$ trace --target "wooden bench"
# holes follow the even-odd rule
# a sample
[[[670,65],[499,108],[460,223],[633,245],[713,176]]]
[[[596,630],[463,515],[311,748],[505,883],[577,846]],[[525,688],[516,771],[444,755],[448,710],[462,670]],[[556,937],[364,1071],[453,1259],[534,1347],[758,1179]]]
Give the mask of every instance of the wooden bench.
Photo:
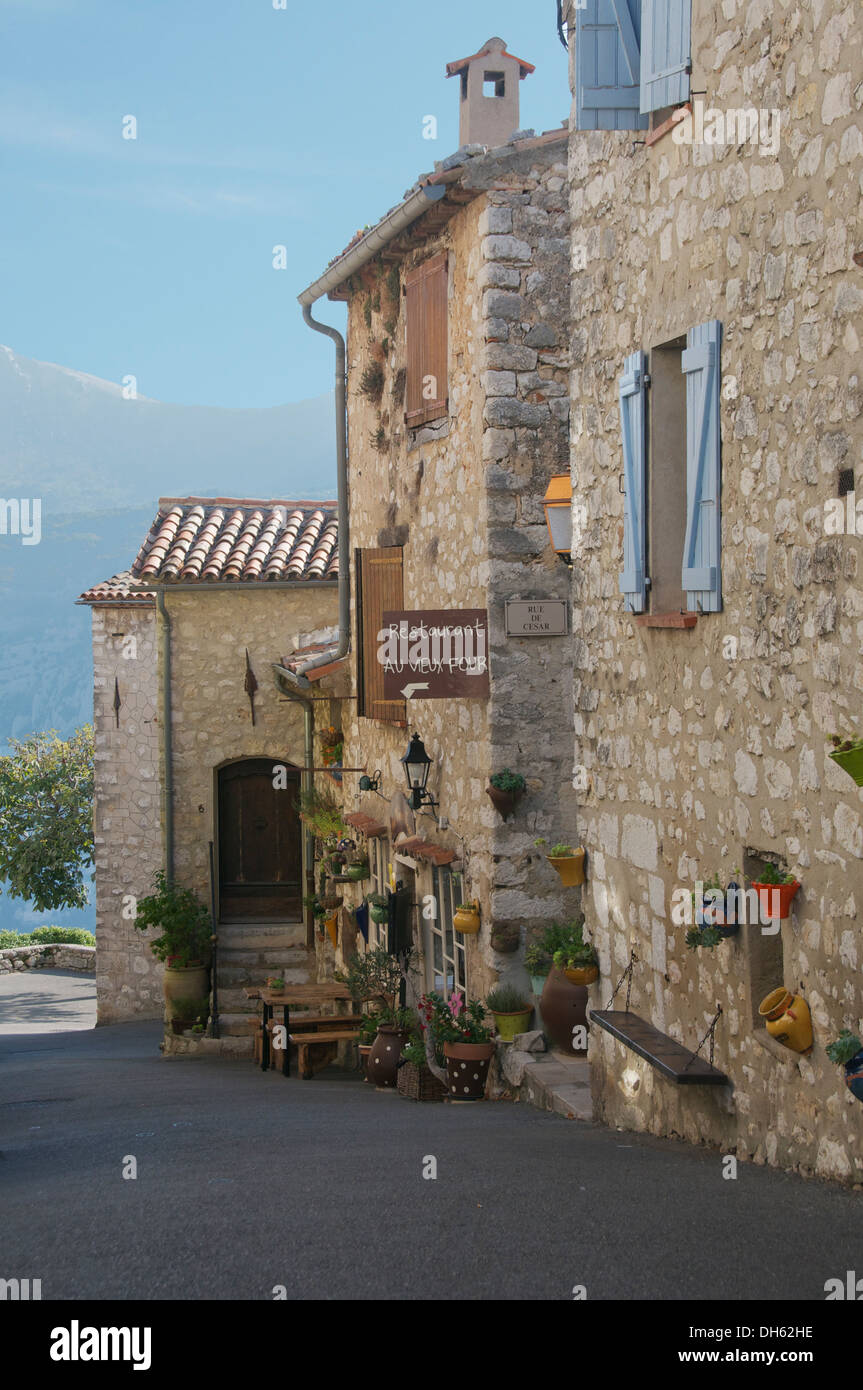
[[[729,1078],[711,1064],[663,1033],[634,1013],[625,1011],[591,1011],[589,1018],[640,1056],[664,1076],[678,1085],[729,1085]]]
[[[329,1031],[319,1031],[308,1033],[291,1033],[288,1040],[298,1048],[298,1068],[300,1076],[304,1079],[311,1079],[315,1071],[332,1060],[334,1053],[334,1045],[348,1041],[355,1041],[360,1035],[359,1029],[346,1030],[336,1029]],[[318,1066],[313,1066],[312,1049],[323,1047],[328,1050],[328,1055],[325,1059],[317,1058]]]
[[[270,1065],[271,1051],[268,1024],[272,1018],[274,1008],[282,1008],[282,1019],[287,1037],[292,1038],[290,1012],[292,1007],[300,1009],[328,1004],[346,1003],[352,1000],[351,992],[346,986],[337,984],[317,984],[313,985],[289,985],[279,992],[263,986],[259,992],[262,1009],[260,1034],[261,1038],[261,1068],[266,1071]],[[313,1018],[320,1020],[321,1026],[334,1030],[342,1027],[342,1020],[352,1027],[357,1021],[357,1015],[311,1015],[299,1013],[296,1018],[295,1029],[300,1030]],[[290,1049],[286,1046],[283,1050],[281,1071],[284,1076],[290,1075]],[[322,1036],[318,1033],[319,1053],[324,1044]],[[339,1040],[346,1040],[347,1033],[338,1033]],[[309,1067],[309,1055],[308,1050],[305,1057],[307,1072]],[[331,1057],[336,1055],[331,1043]]]

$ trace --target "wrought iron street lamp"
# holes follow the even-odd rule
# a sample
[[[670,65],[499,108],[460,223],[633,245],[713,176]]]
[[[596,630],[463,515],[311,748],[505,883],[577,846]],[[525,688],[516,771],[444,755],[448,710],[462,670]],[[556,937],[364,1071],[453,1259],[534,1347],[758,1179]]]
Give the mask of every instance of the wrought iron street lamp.
[[[439,805],[426,790],[427,782],[432,760],[427,753],[418,733],[414,733],[407,749],[401,760],[404,767],[410,796],[410,802],[413,810],[419,810],[423,805],[434,806]]]

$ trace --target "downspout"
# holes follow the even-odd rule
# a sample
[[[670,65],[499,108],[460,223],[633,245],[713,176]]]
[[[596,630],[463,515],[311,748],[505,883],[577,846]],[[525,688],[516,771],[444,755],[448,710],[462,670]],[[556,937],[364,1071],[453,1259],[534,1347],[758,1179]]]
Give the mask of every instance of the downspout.
[[[171,629],[170,620],[166,609],[164,591],[160,588],[156,588],[157,607],[160,617],[160,637],[161,677],[160,714],[163,732],[164,776],[164,825],[165,831],[164,854],[164,870],[167,883],[170,887],[173,882],[174,846],[173,768],[171,711]]]
[[[285,678],[289,673],[281,666],[273,664],[277,685],[286,697],[302,705],[304,717],[304,766],[302,770],[301,784],[304,791],[311,791],[314,780],[314,753],[313,730],[314,707],[311,700],[292,687]],[[315,892],[313,847],[311,833],[304,827],[302,842],[302,871],[306,894],[310,896]],[[307,945],[314,945],[313,939]]]

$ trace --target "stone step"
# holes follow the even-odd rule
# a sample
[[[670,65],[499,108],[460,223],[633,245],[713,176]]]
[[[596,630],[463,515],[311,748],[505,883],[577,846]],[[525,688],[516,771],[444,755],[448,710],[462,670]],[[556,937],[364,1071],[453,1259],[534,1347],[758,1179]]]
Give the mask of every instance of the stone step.
[[[306,929],[304,923],[273,924],[260,923],[262,924],[220,925],[217,929],[218,944],[219,950],[226,949],[256,950],[276,947],[295,948],[306,948]]]
[[[217,968],[220,979],[230,971],[251,971],[275,973],[274,966],[284,970],[313,968],[314,954],[305,950],[298,950],[294,948],[273,948],[268,950],[254,951],[220,951],[217,960]]]
[[[252,1037],[252,1031],[254,1020],[254,1015],[229,1011],[225,1012],[220,1009],[219,1016],[219,1032],[221,1036],[231,1036]]]

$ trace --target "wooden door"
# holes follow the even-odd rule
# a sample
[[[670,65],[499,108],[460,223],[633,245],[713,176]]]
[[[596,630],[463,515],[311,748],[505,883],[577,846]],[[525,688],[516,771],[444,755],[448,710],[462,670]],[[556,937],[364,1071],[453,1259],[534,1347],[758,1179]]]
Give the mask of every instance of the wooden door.
[[[274,786],[274,759],[240,761],[220,770],[218,780],[219,812],[219,885],[220,917],[221,921],[301,920],[302,872],[301,828],[298,812],[300,777],[299,769],[287,769],[287,786]]]

